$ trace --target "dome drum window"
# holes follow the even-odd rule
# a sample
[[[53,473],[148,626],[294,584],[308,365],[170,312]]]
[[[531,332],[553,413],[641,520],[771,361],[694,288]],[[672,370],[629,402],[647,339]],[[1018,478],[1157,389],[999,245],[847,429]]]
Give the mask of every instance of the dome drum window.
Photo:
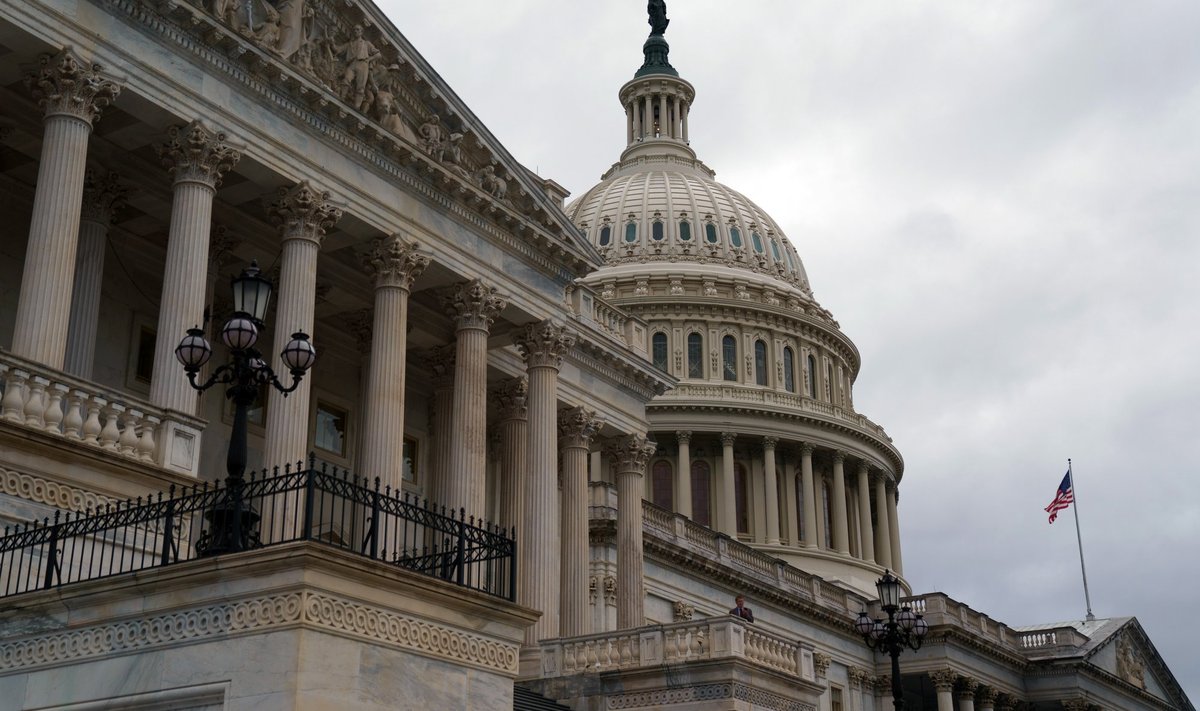
[[[729,231],[731,245],[735,248],[738,249],[742,248],[743,244],[740,230],[734,226],[730,226]]]
[[[626,243],[632,243],[637,241],[637,226],[635,222],[630,222],[625,225],[625,234],[624,239]]]
[[[600,229],[599,240],[599,246],[608,246],[611,241],[611,228],[609,225],[605,225]]]
[[[690,224],[687,220],[682,220],[678,223],[679,237],[680,241],[685,242],[691,242],[691,231]]]
[[[654,241],[661,242],[664,238],[664,224],[660,221],[654,221],[651,226],[652,231],[651,236]]]
[[[766,343],[760,339],[755,341],[754,348],[755,378],[757,386],[765,386],[768,384],[767,361],[767,348]]]
[[[668,370],[668,348],[667,335],[662,332],[656,332],[652,337],[652,362],[655,367],[665,372]]]
[[[703,336],[699,333],[692,332],[688,336],[687,342],[688,378],[704,378],[703,355]]]
[[[731,335],[727,335],[722,340],[722,375],[724,380],[736,382],[738,380],[737,369],[737,345],[736,338]]]
[[[760,254],[764,253],[764,245],[761,237],[756,231],[751,233],[751,237],[753,246],[755,252]]]
[[[711,244],[717,244],[719,240],[716,225],[709,221],[705,226],[706,241]]]

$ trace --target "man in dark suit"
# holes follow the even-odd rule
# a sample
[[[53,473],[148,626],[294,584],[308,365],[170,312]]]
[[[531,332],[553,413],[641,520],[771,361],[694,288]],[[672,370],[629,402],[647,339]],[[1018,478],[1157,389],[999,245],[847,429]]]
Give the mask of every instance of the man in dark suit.
[[[730,614],[741,618],[752,624],[754,621],[754,616],[752,610],[745,605],[745,597],[742,595],[738,595],[735,599],[736,607],[730,610]]]

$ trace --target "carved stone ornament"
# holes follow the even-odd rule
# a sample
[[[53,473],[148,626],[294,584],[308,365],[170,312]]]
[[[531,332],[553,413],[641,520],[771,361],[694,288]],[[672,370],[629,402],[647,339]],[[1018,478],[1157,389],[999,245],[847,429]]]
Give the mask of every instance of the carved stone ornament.
[[[113,216],[125,206],[126,189],[120,183],[120,176],[115,172],[106,172],[88,167],[85,173],[85,177],[81,216],[81,220],[99,223],[106,226],[111,224]]]
[[[958,681],[958,686],[956,695],[959,700],[972,700],[979,685],[979,680],[969,677],[960,677]]]
[[[695,610],[694,606],[680,600],[673,603],[673,621],[685,621],[692,620],[694,616]]]
[[[959,676],[953,670],[946,669],[930,672],[929,676],[938,691],[952,691]]]
[[[342,216],[342,210],[334,206],[330,201],[330,193],[313,188],[306,180],[293,186],[279,188],[276,200],[268,206],[268,213],[282,240],[302,239],[321,244],[328,230],[332,228]]]
[[[657,444],[639,433],[623,437],[617,440],[611,448],[611,453],[616,463],[618,473],[625,472],[643,473],[651,456],[657,451]]]
[[[100,74],[102,67],[98,64],[86,64],[68,47],[56,54],[47,53],[40,56],[38,68],[25,77],[25,83],[38,104],[44,111],[47,118],[57,115],[68,115],[92,124],[98,121],[103,110],[119,95],[121,88],[117,83]]]
[[[829,655],[816,650],[813,654],[814,669],[817,677],[821,679],[825,678],[833,658]]]
[[[528,418],[528,379],[524,377],[514,377],[503,381],[492,393],[493,402],[497,410],[500,421],[513,420],[524,420]]]
[[[598,577],[594,575],[589,577],[589,604],[593,606],[596,605],[598,593]]]
[[[210,130],[197,120],[185,126],[172,126],[167,130],[168,140],[164,143],[156,145],[155,149],[162,163],[168,170],[176,182],[198,182],[214,188],[220,185],[223,174],[234,167],[241,157],[241,152],[226,144],[226,133]]]
[[[733,446],[734,443],[737,437],[737,433],[727,432],[722,432],[719,437],[721,442],[723,446]]]
[[[675,431],[677,442],[681,444],[685,443],[689,443],[693,435],[692,431]]]
[[[475,178],[480,187],[486,192],[499,199],[505,199],[508,188],[506,180],[496,174],[494,166],[490,165],[486,165],[477,172]]]
[[[599,417],[595,411],[582,407],[576,407],[558,412],[558,425],[559,445],[563,448],[589,448],[592,440],[604,425],[604,420]]]
[[[429,257],[418,252],[416,243],[406,241],[399,233],[375,239],[369,250],[362,256],[364,266],[375,279],[377,287],[396,287],[406,290],[410,290],[414,281],[429,264]]]
[[[235,261],[236,257],[234,250],[242,243],[243,238],[225,225],[214,225],[211,231],[208,256],[209,271],[210,275],[217,275],[226,264]]]
[[[980,706],[994,706],[996,700],[999,694],[994,687],[980,687],[977,696]]]
[[[369,353],[373,337],[373,311],[369,309],[360,309],[349,314],[343,320],[351,334],[355,335],[356,345],[365,353]]]
[[[443,305],[447,314],[456,320],[456,325],[459,330],[468,329],[488,330],[496,317],[508,305],[504,299],[496,295],[496,289],[477,279],[459,284],[443,296]]]
[[[1145,689],[1145,666],[1140,654],[1136,650],[1128,634],[1121,636],[1117,643],[1117,673],[1122,679],[1139,688]]]
[[[576,336],[570,329],[549,320],[527,325],[514,334],[514,342],[526,361],[528,367],[550,367],[557,368],[561,366],[562,358],[576,343]]]
[[[424,367],[431,371],[435,388],[440,389],[452,387],[455,372],[457,351],[454,343],[430,349],[421,354],[420,361]]]
[[[604,577],[604,598],[606,604],[615,606],[617,594],[617,582],[615,576],[608,575]]]

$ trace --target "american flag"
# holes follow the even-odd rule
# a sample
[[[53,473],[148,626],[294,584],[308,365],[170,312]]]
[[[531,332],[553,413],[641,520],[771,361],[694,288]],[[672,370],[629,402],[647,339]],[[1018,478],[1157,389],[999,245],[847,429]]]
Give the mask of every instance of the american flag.
[[[1049,523],[1053,523],[1057,519],[1058,512],[1070,506],[1073,502],[1073,490],[1070,471],[1068,470],[1059,486],[1054,499],[1044,510],[1049,513]]]

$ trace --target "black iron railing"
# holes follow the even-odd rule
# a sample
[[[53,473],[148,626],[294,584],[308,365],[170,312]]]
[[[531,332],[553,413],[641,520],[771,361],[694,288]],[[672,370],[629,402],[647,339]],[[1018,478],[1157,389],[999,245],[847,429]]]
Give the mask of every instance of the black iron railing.
[[[51,518],[6,528],[0,542],[0,597],[128,573],[224,553],[303,540],[313,541],[509,600],[515,599],[515,543],[507,531],[408,495],[395,496],[387,489],[332,466],[314,467],[311,457],[307,466],[254,474],[236,489],[206,483],[74,514],[58,512]]]

